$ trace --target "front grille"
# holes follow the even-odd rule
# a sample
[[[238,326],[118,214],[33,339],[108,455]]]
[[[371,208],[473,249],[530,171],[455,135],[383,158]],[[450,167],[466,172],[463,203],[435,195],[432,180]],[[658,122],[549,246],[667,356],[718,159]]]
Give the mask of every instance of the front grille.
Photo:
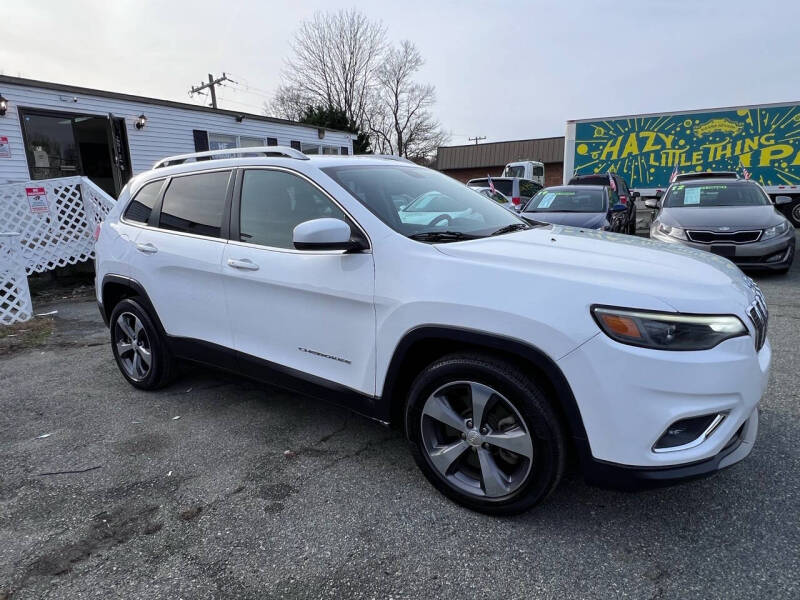
[[[701,230],[687,230],[687,236],[691,242],[708,244],[713,243],[723,243],[742,244],[755,242],[761,237],[762,230],[754,230],[730,232],[725,232]]]
[[[752,283],[751,287],[753,288],[756,294],[756,298],[748,308],[748,315],[754,327],[755,335],[755,347],[758,352],[763,346],[767,336],[768,324],[768,309],[762,293],[756,284]]]

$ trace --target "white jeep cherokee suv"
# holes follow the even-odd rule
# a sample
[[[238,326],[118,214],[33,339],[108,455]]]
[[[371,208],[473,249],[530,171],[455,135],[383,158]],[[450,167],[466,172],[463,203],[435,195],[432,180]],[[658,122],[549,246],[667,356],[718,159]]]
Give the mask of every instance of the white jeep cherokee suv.
[[[652,484],[705,475],[739,461],[751,451],[758,429],[757,405],[767,382],[771,351],[766,335],[767,309],[758,287],[728,260],[688,248],[628,236],[527,222],[446,175],[402,161],[376,157],[308,157],[290,148],[270,147],[170,157],[130,181],[100,231],[96,247],[97,299],[110,329],[114,356],[124,377],[137,388],[155,389],[168,383],[177,359],[200,362],[342,404],[366,416],[402,427],[422,473],[445,495],[470,508],[496,514],[517,513],[543,500],[558,485],[568,453],[576,454],[587,481],[608,485]],[[425,219],[404,209],[427,194]]]

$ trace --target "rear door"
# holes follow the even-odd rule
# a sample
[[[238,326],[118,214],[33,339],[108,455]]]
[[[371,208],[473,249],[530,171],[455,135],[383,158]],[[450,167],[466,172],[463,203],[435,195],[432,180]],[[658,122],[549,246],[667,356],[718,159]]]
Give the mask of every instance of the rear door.
[[[374,394],[375,311],[374,306],[374,269],[372,252],[347,253],[340,251],[303,251],[295,249],[292,242],[293,229],[300,223],[317,218],[339,218],[349,223],[355,236],[367,237],[330,195],[300,173],[280,168],[244,169],[239,177],[233,203],[230,241],[224,250],[223,265],[227,302],[235,347],[240,353],[240,365],[247,372],[271,367],[309,379],[317,378],[368,394]]]
[[[168,180],[156,206],[149,216],[147,226],[141,229],[135,240],[135,251],[131,266],[131,276],[142,284],[151,300],[168,335],[173,337],[206,342],[225,347],[231,347],[231,332],[227,322],[222,279],[222,257],[227,235],[229,196],[232,192],[232,170],[212,170],[212,171],[175,176]]]

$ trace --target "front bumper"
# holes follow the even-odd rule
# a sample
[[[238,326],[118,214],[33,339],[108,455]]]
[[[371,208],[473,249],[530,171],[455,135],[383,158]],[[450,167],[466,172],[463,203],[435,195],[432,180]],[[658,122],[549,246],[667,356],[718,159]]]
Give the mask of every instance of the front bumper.
[[[712,246],[732,246],[735,250],[735,255],[726,257],[741,268],[774,269],[784,269],[792,263],[795,251],[795,233],[793,229],[784,234],[769,240],[737,245],[729,244],[703,244],[674,238],[661,232],[655,227],[651,227],[650,234],[651,239],[673,244],[680,244],[704,251],[712,252]]]
[[[771,355],[769,340],[757,353],[752,335],[729,339],[711,350],[686,352],[653,350],[621,344],[600,333],[557,362],[571,386],[587,433],[590,456],[581,457],[588,479],[597,480],[597,473],[611,477],[610,472],[631,471],[625,476],[643,480],[673,480],[711,472],[744,458],[752,446],[757,428],[757,405],[767,385]],[[725,417],[712,433],[697,445],[656,452],[653,447],[669,427],[679,420],[719,413]],[[728,445],[746,422],[746,453]]]

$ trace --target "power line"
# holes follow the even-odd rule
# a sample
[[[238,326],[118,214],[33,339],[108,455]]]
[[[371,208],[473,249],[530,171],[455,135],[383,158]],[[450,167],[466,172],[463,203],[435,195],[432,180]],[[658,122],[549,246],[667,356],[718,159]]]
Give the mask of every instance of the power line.
[[[208,76],[208,83],[202,83],[198,87],[192,86],[189,93],[191,95],[198,93],[205,89],[209,89],[211,96],[211,103],[213,108],[217,109],[217,102],[215,86],[220,85],[225,81],[230,81],[233,83],[237,83],[226,76],[228,75],[223,72],[223,76],[215,79],[213,75],[209,73]]]

